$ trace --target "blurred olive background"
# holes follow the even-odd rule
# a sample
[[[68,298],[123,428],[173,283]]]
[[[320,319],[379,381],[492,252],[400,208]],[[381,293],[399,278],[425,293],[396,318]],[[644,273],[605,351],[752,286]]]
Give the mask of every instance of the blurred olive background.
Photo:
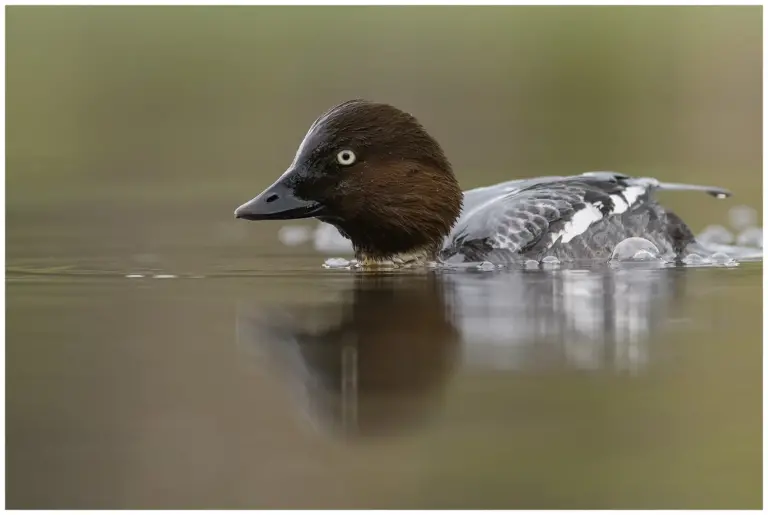
[[[250,254],[278,253],[277,225],[233,223],[233,208],[260,192],[285,169],[312,120],[333,104],[356,96],[391,103],[415,114],[444,147],[465,189],[511,178],[607,170],[732,188],[736,199],[719,203],[695,194],[671,194],[664,197],[697,231],[709,223],[724,223],[726,210],[736,202],[761,208],[761,7],[133,7],[8,7],[7,12],[7,201],[9,258],[72,250],[79,255],[126,249],[148,252],[180,250],[206,242],[219,257],[250,241]]]
[[[727,187],[737,196],[723,202],[695,193],[665,193],[663,199],[698,231],[708,224],[726,224],[728,208],[744,203],[761,211],[762,9],[746,7],[15,7],[6,8],[7,496],[9,508],[756,508],[761,503],[762,264],[649,273],[645,296],[636,284],[603,290],[613,275],[568,283],[557,273],[519,274],[515,288],[457,275],[441,294],[427,287],[431,276],[393,281],[320,269],[322,257],[306,246],[286,247],[277,240],[280,224],[235,222],[232,211],[283,173],[311,122],[331,105],[356,96],[390,103],[415,114],[443,145],[464,188],[530,176],[604,170]],[[380,389],[358,404],[374,429],[399,429],[393,437],[346,441],[307,417],[303,401],[335,413],[310,373],[338,369],[334,345],[343,346],[351,327],[360,341],[379,342],[360,375]],[[601,363],[585,370],[561,357],[566,350],[589,359],[590,345],[633,356],[632,371]],[[283,320],[318,324],[320,328],[272,327],[274,346],[296,368],[285,371],[264,353],[270,324]],[[297,334],[310,341],[329,340],[331,351],[295,357]],[[124,278],[136,271],[179,275],[179,279]],[[541,327],[562,323],[559,335],[542,337]],[[545,367],[514,366],[517,353]],[[468,309],[460,322],[447,315],[456,305]],[[621,342],[612,342],[611,323],[624,328]]]

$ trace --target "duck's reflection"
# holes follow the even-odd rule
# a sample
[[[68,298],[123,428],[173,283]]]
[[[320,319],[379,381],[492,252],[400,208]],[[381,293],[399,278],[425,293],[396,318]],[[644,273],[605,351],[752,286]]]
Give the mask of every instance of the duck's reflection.
[[[392,274],[354,274],[335,276],[338,294],[320,301],[270,310],[241,307],[237,319],[239,344],[248,352],[257,352],[301,391],[313,420],[354,435],[379,435],[404,430],[428,418],[440,401],[441,393],[459,361],[466,372],[513,371],[613,370],[639,371],[649,363],[652,331],[670,318],[673,300],[679,296],[684,274],[674,270],[620,270],[586,271],[566,270],[550,272]]]
[[[242,344],[253,349],[266,350],[268,359],[277,364],[298,385],[313,419],[352,435],[382,435],[422,422],[432,410],[457,360],[460,340],[446,301],[445,284],[438,275],[361,274],[342,277],[341,292],[331,301],[272,311],[239,310],[238,334]]]
[[[652,333],[672,317],[676,301],[682,297],[685,272],[675,269],[604,269],[599,271],[579,270],[564,270],[550,273],[528,272],[486,275],[482,274],[455,274],[446,277],[454,292],[452,306],[464,340],[464,366],[474,368],[530,371],[585,370],[637,371],[646,366],[650,358]]]

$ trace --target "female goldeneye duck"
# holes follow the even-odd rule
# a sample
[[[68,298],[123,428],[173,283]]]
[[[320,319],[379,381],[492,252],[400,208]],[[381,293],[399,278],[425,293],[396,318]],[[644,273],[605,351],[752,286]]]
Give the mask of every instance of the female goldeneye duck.
[[[314,217],[335,226],[352,243],[357,259],[364,264],[390,262],[395,264],[424,263],[431,261],[513,263],[553,256],[564,262],[585,259],[608,260],[617,244],[630,236],[650,240],[661,252],[683,257],[696,242],[691,231],[679,217],[656,202],[652,195],[655,190],[702,190],[720,199],[731,195],[728,191],[713,187],[663,183],[651,178],[636,178],[612,172],[594,172],[571,176],[517,180],[462,192],[442,149],[413,116],[389,105],[353,99],[331,108],[311,125],[287,171],[272,186],[235,210],[235,217],[250,220],[292,219]]]

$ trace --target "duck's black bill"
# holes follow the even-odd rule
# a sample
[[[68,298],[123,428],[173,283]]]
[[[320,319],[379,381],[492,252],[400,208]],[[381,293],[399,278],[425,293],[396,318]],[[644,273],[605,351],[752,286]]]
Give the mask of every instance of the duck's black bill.
[[[308,218],[321,214],[322,205],[316,202],[299,199],[293,194],[292,189],[280,183],[276,183],[253,199],[237,208],[234,213],[236,218],[248,220],[279,220]]]

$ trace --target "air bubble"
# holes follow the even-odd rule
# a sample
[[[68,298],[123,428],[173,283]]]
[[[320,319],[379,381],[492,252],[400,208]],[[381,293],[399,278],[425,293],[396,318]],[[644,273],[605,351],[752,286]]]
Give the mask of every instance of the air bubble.
[[[730,256],[722,252],[716,252],[709,257],[709,259],[712,263],[720,265],[730,265],[730,263],[734,262],[734,259]]]
[[[655,244],[648,240],[638,237],[630,237],[617,244],[612,253],[611,260],[623,262],[642,261],[652,261],[659,260],[660,253]]]
[[[551,267],[555,267],[560,265],[560,260],[554,256],[545,256],[541,261],[542,265]]]
[[[129,278],[142,278],[145,276],[142,274],[128,274],[124,277]]]
[[[651,252],[647,250],[640,250],[632,257],[632,261],[653,261],[659,258]]]
[[[695,238],[702,244],[729,244],[734,241],[734,236],[729,230],[722,226],[718,225],[709,225]]]
[[[742,246],[752,247],[763,248],[763,232],[761,228],[757,227],[750,227],[739,234],[737,241],[737,245]]]
[[[474,269],[478,270],[479,271],[491,271],[496,269],[496,266],[492,263],[485,261],[475,266]]]
[[[525,268],[530,269],[537,269],[539,266],[539,262],[533,259],[525,261],[524,266]]]
[[[708,263],[709,261],[703,257],[695,253],[691,253],[683,258],[682,262],[687,265],[700,265]]]
[[[343,258],[329,258],[321,265],[325,268],[335,269],[348,268],[351,266],[352,262]]]
[[[177,276],[172,274],[158,274],[151,276],[156,279],[170,279],[177,278]]]

